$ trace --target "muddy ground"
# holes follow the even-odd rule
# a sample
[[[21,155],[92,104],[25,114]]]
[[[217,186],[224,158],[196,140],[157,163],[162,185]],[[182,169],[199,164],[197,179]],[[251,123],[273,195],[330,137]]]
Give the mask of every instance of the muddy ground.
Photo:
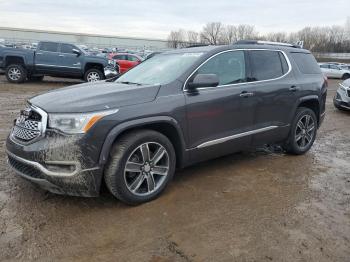
[[[200,164],[177,172],[174,180],[164,194],[157,200],[137,207],[128,207],[117,201],[105,189],[100,198],[80,198],[55,195],[44,191],[18,177],[8,168],[4,151],[4,142],[14,119],[25,103],[25,99],[35,94],[74,83],[74,81],[45,78],[43,83],[8,84],[0,75],[0,261],[13,260],[28,261],[32,260],[49,261],[55,260],[68,261],[283,261],[350,261],[350,113],[340,112],[333,107],[332,100],[339,81],[330,81],[326,119],[310,152],[302,156],[291,156],[280,153],[261,151],[232,155]]]

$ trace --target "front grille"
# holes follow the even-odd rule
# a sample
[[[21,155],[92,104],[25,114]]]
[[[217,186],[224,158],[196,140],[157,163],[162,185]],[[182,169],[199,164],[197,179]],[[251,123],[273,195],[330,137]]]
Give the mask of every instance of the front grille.
[[[24,128],[18,127],[19,126],[14,126],[13,131],[12,131],[15,138],[26,142],[29,141],[30,141],[40,136],[40,131],[36,131]]]
[[[41,172],[37,169],[25,163],[21,162],[14,158],[10,156],[8,156],[8,161],[11,167],[17,171],[21,173],[30,177],[37,178],[43,178],[43,176]]]
[[[29,142],[39,137],[42,133],[42,116],[32,108],[27,108],[24,110],[22,110],[20,116],[16,119],[15,124],[12,131],[12,137],[21,142]]]
[[[347,94],[350,98],[350,89],[347,90]]]

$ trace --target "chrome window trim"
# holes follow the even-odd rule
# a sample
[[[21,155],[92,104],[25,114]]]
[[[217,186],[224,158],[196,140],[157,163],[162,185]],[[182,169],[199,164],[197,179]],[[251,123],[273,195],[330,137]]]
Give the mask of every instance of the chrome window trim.
[[[204,148],[207,147],[222,143],[239,138],[263,132],[271,130],[278,128],[278,126],[269,126],[267,127],[266,127],[249,131],[233,135],[217,139],[208,141],[201,144],[196,147],[196,149]]]
[[[220,87],[233,86],[251,84],[259,83],[278,80],[283,78],[287,76],[292,70],[292,66],[290,61],[288,57],[285,52],[279,49],[231,49],[229,50],[225,50],[213,55],[200,64],[187,78],[183,86],[183,91],[188,91],[188,89],[186,89],[187,84],[189,80],[197,70],[210,60],[218,55],[228,52],[241,51],[268,51],[281,52],[286,60],[289,69],[286,73],[279,77],[271,79],[248,82],[240,83],[233,84],[219,85],[215,87],[209,87],[197,88],[197,90],[211,89]]]

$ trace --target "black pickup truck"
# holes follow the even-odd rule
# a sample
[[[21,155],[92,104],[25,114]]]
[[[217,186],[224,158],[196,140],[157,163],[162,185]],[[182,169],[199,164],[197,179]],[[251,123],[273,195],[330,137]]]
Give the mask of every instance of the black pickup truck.
[[[88,53],[77,46],[72,44],[55,42],[39,42],[38,46],[36,51],[31,50],[0,47],[0,69],[4,70],[7,80],[14,83],[20,83],[26,80],[42,80],[44,76],[64,77],[73,78],[81,78],[88,82],[98,81],[118,74],[118,66],[114,61],[101,57],[89,55]]]

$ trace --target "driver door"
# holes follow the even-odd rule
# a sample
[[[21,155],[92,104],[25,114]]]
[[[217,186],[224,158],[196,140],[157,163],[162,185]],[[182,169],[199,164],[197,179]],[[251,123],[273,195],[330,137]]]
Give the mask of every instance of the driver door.
[[[185,89],[185,94],[187,114],[189,145],[191,149],[191,157],[194,163],[198,160],[203,160],[241,150],[250,146],[252,137],[250,133],[253,127],[255,110],[257,102],[254,96],[253,89],[247,82],[246,55],[244,51],[238,50],[236,51],[227,51],[214,56],[193,73],[188,82],[192,81],[197,74],[216,74],[219,79],[219,84],[217,87],[203,88],[197,88],[194,90]]]

